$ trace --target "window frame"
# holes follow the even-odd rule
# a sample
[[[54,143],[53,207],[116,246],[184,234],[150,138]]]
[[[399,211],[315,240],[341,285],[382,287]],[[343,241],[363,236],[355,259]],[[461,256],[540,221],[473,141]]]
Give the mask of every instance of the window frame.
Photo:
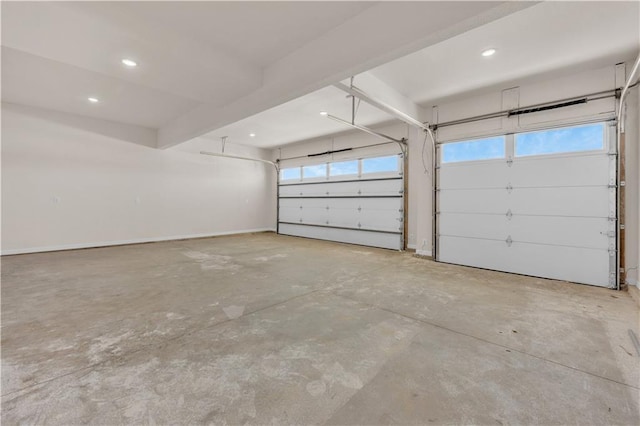
[[[279,181],[282,182],[292,183],[297,182],[301,182],[302,180],[302,166],[297,166],[295,167],[291,167],[281,168],[280,171]],[[290,178],[284,179],[283,174],[284,170],[288,170],[290,169],[298,169],[299,171],[299,177],[297,178]]]
[[[401,177],[403,174],[403,155],[398,153],[393,154],[373,155],[358,158],[359,162],[359,175],[360,179],[364,180],[369,179],[373,179],[387,177]],[[365,160],[378,158],[393,157],[394,155],[396,158],[396,167],[397,167],[395,171],[389,171],[371,172],[365,173],[363,170],[363,161]]]
[[[514,159],[517,158],[520,160],[525,159],[530,159],[554,157],[563,157],[581,155],[600,154],[598,153],[608,152],[609,148],[609,133],[607,129],[607,121],[600,121],[591,123],[557,126],[547,128],[518,132],[513,134],[513,143],[512,154]],[[598,149],[594,149],[571,151],[567,151],[547,153],[541,153],[525,155],[516,155],[517,139],[518,135],[533,133],[539,133],[579,127],[584,127],[597,124],[602,126],[603,134],[602,147]]]
[[[346,159],[328,162],[328,180],[333,181],[338,180],[354,180],[354,178],[359,178],[361,174],[361,164],[360,159],[356,158],[351,159]],[[331,175],[331,164],[338,163],[345,163],[348,162],[356,162],[356,172],[354,173],[335,175]]]
[[[310,182],[327,181],[328,179],[328,173],[329,171],[328,162],[324,162],[322,163],[306,164],[301,166],[301,182]],[[304,172],[304,168],[307,167],[316,167],[319,166],[324,166],[325,168],[325,174],[324,176],[306,177],[305,179]]]
[[[509,134],[500,134],[498,135],[482,136],[444,142],[437,145],[439,151],[437,154],[439,165],[444,165],[448,166],[462,164],[490,162],[505,161],[509,158],[510,152]],[[453,161],[444,161],[444,147],[447,145],[462,143],[477,142],[485,140],[494,139],[497,138],[502,138],[503,142],[504,152],[502,156],[498,157],[476,159]]]

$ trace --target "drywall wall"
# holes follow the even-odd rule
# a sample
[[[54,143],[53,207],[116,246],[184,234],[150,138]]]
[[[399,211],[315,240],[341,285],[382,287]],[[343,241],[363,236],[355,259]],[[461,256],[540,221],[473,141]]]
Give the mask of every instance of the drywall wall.
[[[220,149],[213,141],[199,140],[180,150],[157,150],[142,145],[149,135],[131,132],[117,124],[12,104],[2,104],[2,253],[6,254],[108,245],[112,244],[225,234],[271,229],[275,228],[275,169],[262,163],[197,155],[198,147]],[[271,154],[265,151],[231,145],[225,151],[230,154],[260,157]]]

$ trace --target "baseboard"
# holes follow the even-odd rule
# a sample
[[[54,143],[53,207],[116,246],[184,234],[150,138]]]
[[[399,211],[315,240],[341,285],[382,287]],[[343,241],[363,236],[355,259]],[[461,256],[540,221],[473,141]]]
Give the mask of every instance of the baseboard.
[[[276,232],[275,228],[259,228],[254,229],[231,231],[211,233],[195,234],[161,237],[145,238],[93,243],[83,243],[43,247],[36,247],[17,249],[9,249],[0,251],[2,256],[45,252],[71,250],[114,246],[169,241],[202,238],[243,234],[265,232]]]
[[[419,256],[430,257],[432,257],[432,251],[422,250],[416,250],[416,254]]]

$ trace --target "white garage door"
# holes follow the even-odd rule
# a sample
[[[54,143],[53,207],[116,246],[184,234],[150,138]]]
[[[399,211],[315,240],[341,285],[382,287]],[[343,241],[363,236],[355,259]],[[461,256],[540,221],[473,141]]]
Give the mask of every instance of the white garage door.
[[[439,176],[437,238],[437,257],[438,261],[607,287],[615,286],[616,167],[615,144],[609,142],[610,125],[601,123],[454,143],[439,146]]]
[[[387,156],[358,159],[281,169],[278,196],[278,233],[283,234],[399,250],[403,248],[404,189],[402,155]]]

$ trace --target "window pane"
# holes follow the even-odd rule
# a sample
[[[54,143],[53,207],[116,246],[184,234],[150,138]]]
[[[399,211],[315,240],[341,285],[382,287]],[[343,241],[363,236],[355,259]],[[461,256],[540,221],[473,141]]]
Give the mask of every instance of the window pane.
[[[362,159],[362,173],[394,172],[398,171],[398,156],[388,156],[386,157],[382,157],[370,158]]]
[[[515,156],[522,156],[571,152],[596,150],[600,150],[604,148],[604,124],[600,123],[599,124],[574,127],[527,133],[519,134],[516,135]]]
[[[497,137],[453,143],[449,143],[442,145],[442,163],[469,161],[501,158],[505,157],[505,136]]]
[[[290,168],[282,169],[281,172],[281,180],[301,179],[300,178],[300,167],[295,167],[297,168]]]
[[[347,161],[330,163],[330,176],[350,175],[354,175],[358,173],[358,160],[351,161]]]
[[[304,166],[303,169],[303,178],[309,178],[326,177],[327,168],[325,163],[320,165]]]

